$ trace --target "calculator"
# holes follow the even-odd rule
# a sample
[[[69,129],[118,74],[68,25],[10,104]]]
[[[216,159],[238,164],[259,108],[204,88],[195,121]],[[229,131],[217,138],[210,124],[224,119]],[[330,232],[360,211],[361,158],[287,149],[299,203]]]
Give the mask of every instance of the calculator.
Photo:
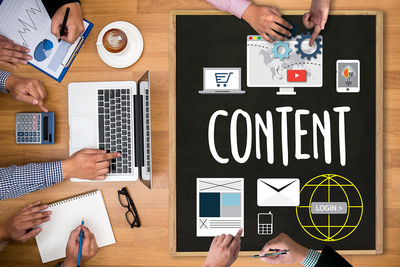
[[[259,213],[258,216],[258,234],[261,235],[272,235],[273,233],[273,215],[270,210],[268,213]]]
[[[54,144],[54,113],[52,112],[50,113],[17,113],[16,118],[15,130],[16,134],[16,144]]]

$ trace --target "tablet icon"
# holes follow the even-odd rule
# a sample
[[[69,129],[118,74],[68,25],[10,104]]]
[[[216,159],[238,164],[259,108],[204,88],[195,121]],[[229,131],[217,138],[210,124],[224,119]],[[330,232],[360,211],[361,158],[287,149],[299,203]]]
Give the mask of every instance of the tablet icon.
[[[336,65],[336,89],[338,93],[356,93],[360,92],[360,60],[337,60]]]

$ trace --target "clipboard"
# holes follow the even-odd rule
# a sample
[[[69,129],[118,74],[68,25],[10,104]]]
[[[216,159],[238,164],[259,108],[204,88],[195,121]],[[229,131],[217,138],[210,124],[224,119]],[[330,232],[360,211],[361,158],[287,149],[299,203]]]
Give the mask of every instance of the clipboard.
[[[66,74],[69,69],[70,66],[74,60],[76,56],[80,50],[85,41],[88,36],[94,25],[94,24],[90,22],[85,19],[82,19],[89,24],[85,31],[82,34],[78,39],[79,39],[78,44],[73,50],[74,51],[68,51],[61,63],[64,67],[64,68],[59,77],[58,78],[35,65],[28,61],[28,64],[41,71],[46,74],[60,83]]]
[[[74,44],[70,44],[64,41],[59,42],[51,32],[51,19],[41,1],[32,2],[25,0],[18,2],[7,1],[5,2],[0,0],[0,14],[7,14],[7,16],[0,16],[0,34],[13,41],[17,44],[31,49],[28,54],[32,56],[32,60],[28,60],[28,64],[41,71],[57,81],[61,82],[84,42],[92,29],[94,24],[84,19],[83,22],[85,30]]]

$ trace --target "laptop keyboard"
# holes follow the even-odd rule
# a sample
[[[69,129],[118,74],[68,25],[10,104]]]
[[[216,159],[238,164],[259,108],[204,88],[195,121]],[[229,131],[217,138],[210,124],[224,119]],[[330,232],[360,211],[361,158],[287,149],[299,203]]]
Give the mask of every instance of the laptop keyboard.
[[[144,110],[143,114],[145,114],[145,125],[144,132],[145,144],[145,148],[147,153],[145,153],[146,155],[146,160],[145,158],[146,165],[145,163],[147,173],[150,173],[151,169],[150,164],[150,118],[150,109],[149,100],[150,102],[149,95],[149,89],[146,89],[145,92],[145,99]]]
[[[113,152],[121,152],[121,157],[110,160],[110,173],[116,173],[121,174],[132,173],[132,144],[133,142],[131,132],[131,98],[130,89],[105,89],[101,90],[98,90],[98,112],[99,134],[99,149],[106,150],[108,153]]]

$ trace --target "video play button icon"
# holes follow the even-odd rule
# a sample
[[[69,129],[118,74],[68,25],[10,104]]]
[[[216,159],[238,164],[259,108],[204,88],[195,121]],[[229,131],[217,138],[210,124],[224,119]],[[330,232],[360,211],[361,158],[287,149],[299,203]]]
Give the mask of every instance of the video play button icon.
[[[287,81],[290,82],[306,82],[307,80],[307,71],[305,70],[287,70]]]

